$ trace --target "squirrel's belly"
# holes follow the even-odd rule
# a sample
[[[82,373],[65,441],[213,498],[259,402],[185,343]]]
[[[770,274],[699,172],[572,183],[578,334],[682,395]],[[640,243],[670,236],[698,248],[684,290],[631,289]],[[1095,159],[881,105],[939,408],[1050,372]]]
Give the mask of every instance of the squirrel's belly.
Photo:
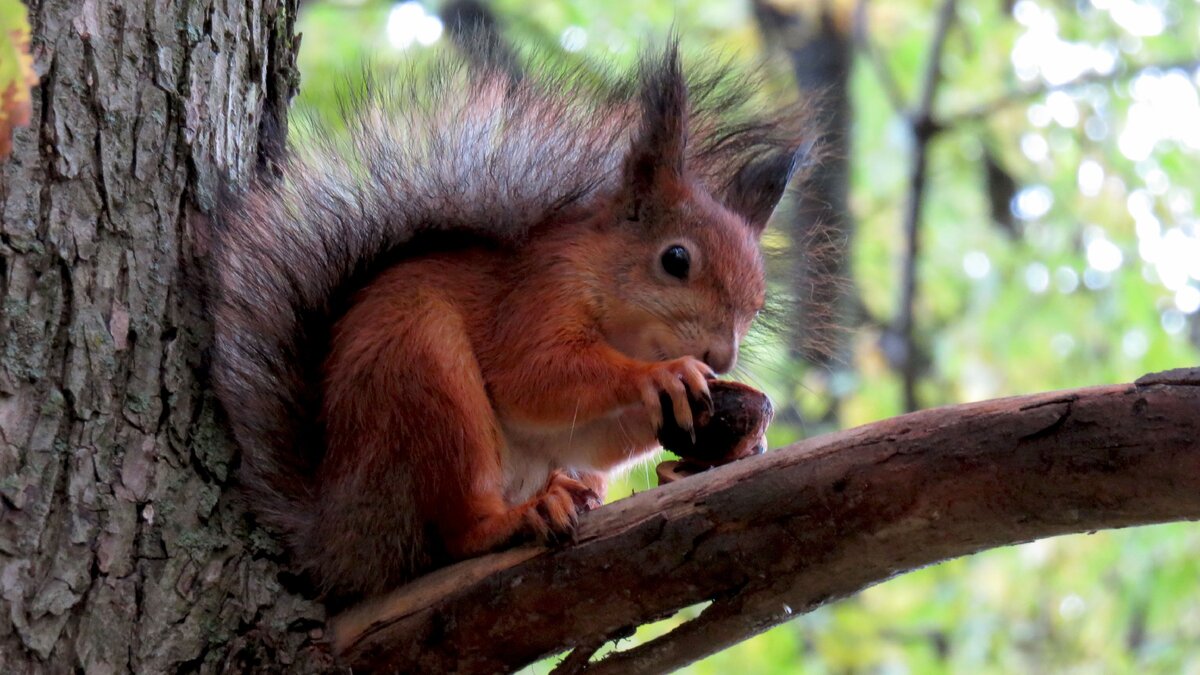
[[[571,427],[546,427],[501,421],[506,443],[502,455],[505,499],[512,505],[527,500],[545,487],[550,473],[555,470],[586,472],[607,472],[627,466],[657,447],[657,441],[643,420],[627,415],[614,415]]]

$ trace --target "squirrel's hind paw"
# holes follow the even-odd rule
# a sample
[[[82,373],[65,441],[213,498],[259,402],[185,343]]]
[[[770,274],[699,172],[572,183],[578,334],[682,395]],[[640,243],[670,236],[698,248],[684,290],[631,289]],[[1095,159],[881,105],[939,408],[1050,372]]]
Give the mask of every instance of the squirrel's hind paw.
[[[596,508],[602,504],[599,495],[588,486],[560,471],[555,471],[550,475],[546,489],[531,501],[525,515],[526,528],[540,541],[556,542],[569,540],[573,535],[578,522],[579,514]]]

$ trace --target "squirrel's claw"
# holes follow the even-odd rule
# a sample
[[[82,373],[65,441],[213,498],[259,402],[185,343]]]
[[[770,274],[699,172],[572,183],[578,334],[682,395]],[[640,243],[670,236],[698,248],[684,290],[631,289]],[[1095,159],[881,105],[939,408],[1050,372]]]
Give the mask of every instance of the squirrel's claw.
[[[649,419],[652,430],[656,433],[662,429],[664,422],[662,408],[657,389],[652,382],[648,380],[641,385],[641,395],[643,407]]]
[[[711,413],[714,408],[707,380],[716,376],[707,364],[691,356],[686,356],[673,360],[656,364],[650,369],[640,387],[642,401],[656,434],[662,430],[664,422],[664,408],[669,406],[676,426],[690,436],[694,445],[696,441],[695,424],[692,406],[692,399],[702,402],[705,411]]]
[[[599,495],[592,489],[580,481],[561,471],[556,471],[551,474],[544,492],[535,497],[527,514],[528,526],[535,538],[550,544],[557,544],[573,540],[580,514],[600,505]]]

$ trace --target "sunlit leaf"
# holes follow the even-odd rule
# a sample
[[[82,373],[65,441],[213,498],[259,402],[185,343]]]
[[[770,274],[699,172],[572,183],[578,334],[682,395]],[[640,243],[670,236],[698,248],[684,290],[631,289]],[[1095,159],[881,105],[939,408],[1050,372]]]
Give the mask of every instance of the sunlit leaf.
[[[32,57],[29,52],[30,44],[30,31],[26,7],[18,0],[0,0],[0,159],[6,158],[12,150],[12,133],[15,127],[28,125],[31,117],[31,88],[38,82],[32,66]]]

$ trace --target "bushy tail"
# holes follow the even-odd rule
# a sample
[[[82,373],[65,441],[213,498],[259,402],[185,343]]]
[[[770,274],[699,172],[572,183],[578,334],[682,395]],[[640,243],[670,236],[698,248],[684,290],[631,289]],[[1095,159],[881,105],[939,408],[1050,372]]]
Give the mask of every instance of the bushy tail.
[[[374,274],[425,242],[432,246],[483,239],[517,243],[534,227],[585,211],[616,188],[623,160],[640,125],[656,116],[647,107],[672,104],[654,93],[681,77],[675,43],[625,76],[612,77],[584,69],[537,64],[516,76],[507,62],[490,57],[487,43],[476,54],[440,62],[426,72],[368,84],[349,102],[344,136],[311,129],[304,148],[292,148],[276,180],[258,180],[236,197],[217,219],[212,256],[215,386],[242,449],[242,476],[261,518],[288,535],[293,546],[302,543],[314,517],[315,476],[324,448],[320,411],[321,371],[331,328],[352,297]],[[761,115],[750,101],[757,86],[720,67],[692,74],[687,86],[688,161],[716,196],[739,193],[737,183],[762,162],[788,162],[797,145],[801,117],[792,109]]]

